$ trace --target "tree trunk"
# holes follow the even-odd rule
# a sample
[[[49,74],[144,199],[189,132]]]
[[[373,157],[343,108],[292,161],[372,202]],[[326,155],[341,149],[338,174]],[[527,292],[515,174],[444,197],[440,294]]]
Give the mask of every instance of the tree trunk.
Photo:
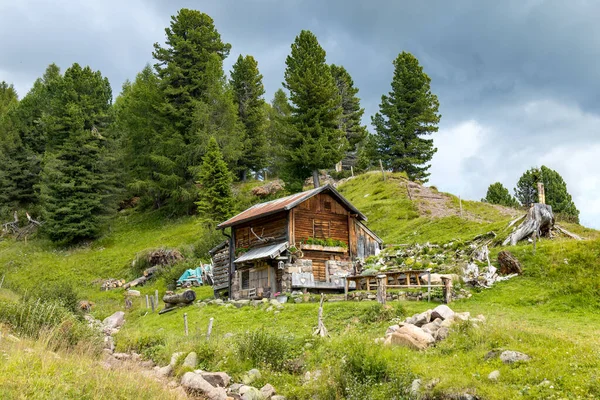
[[[535,203],[531,205],[525,219],[519,226],[519,227],[508,236],[503,243],[503,245],[508,245],[506,244],[516,245],[519,241],[529,237],[535,232],[537,237],[546,236],[546,237],[550,236],[550,231],[554,226],[555,221],[551,206],[545,204]]]
[[[316,168],[312,173],[313,175],[313,180],[314,188],[316,188],[320,187],[319,172]]]
[[[187,304],[192,303],[196,298],[196,293],[192,290],[186,290],[185,292],[177,294],[165,294],[162,301],[170,306],[173,306],[177,304]]]
[[[249,172],[245,169],[244,168],[241,172],[241,181],[245,182],[247,179],[247,172]]]
[[[508,251],[504,250],[499,252],[498,257],[498,261],[500,265],[500,273],[504,275],[517,274],[522,274],[522,268],[520,262]]]

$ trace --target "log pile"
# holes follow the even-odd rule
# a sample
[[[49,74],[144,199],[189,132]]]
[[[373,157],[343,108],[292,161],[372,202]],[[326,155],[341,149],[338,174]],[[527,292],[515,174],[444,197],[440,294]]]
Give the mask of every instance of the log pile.
[[[147,265],[153,266],[163,266],[176,263],[183,260],[184,257],[179,250],[175,249],[160,249],[149,252],[145,256]]]
[[[108,279],[102,282],[101,287],[101,291],[105,291],[121,287],[125,284],[125,280],[121,279],[122,280],[111,278]]]
[[[196,293],[192,290],[187,290],[181,293],[167,292],[163,297],[163,301],[165,304],[165,308],[158,313],[161,314],[171,311],[178,307],[186,306],[191,304],[196,300]]]

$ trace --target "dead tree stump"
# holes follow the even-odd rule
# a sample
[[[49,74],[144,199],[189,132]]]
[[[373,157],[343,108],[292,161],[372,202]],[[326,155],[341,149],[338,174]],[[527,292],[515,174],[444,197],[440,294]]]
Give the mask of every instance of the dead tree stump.
[[[387,290],[386,291],[387,276],[385,275],[377,275],[377,300],[380,304],[384,305],[386,304]]]
[[[522,274],[522,268],[520,262],[508,251],[504,250],[499,252],[498,257],[498,261],[500,265],[500,273],[503,275],[518,274]]]
[[[519,227],[508,236],[503,243],[503,245],[511,244],[512,245],[516,245],[519,241],[529,237],[535,232],[538,238],[544,236],[549,238],[551,229],[554,227],[555,220],[551,206],[545,204],[535,203],[529,209],[525,219],[519,226]]]

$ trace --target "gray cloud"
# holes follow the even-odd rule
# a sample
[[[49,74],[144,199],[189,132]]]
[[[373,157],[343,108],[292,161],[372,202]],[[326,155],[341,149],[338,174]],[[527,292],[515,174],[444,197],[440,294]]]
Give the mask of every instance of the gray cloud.
[[[230,67],[239,54],[253,54],[257,59],[264,76],[268,99],[280,87],[290,44],[301,29],[314,30],[327,52],[329,62],[344,65],[353,76],[366,110],[365,124],[377,110],[381,95],[388,91],[392,73],[392,61],[399,52],[406,50],[416,55],[432,79],[432,89],[440,97],[442,120],[436,141],[439,151],[433,161],[431,184],[475,200],[483,197],[488,184],[499,179],[510,189],[525,169],[542,163],[558,170],[565,178],[586,223],[600,228],[600,183],[596,175],[600,166],[593,151],[600,150],[600,97],[600,71],[597,67],[600,54],[595,38],[600,37],[596,16],[600,14],[600,3],[578,0],[571,1],[513,0],[498,2],[436,0],[427,2],[387,1],[308,0],[202,1],[96,1],[80,2],[61,0],[50,3],[39,0],[6,1],[0,3],[0,80],[13,81],[22,97],[49,63],[56,62],[64,69],[74,62],[88,64],[109,77],[116,95],[125,79],[131,79],[151,59],[152,43],[164,41],[164,29],[180,7],[196,8],[212,16],[223,38],[234,46],[225,68]]]

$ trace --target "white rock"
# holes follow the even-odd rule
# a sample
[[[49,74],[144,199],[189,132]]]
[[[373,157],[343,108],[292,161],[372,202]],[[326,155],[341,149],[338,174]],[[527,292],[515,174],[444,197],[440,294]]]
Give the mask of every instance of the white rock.
[[[496,370],[494,370],[488,375],[488,379],[492,381],[497,381],[499,379],[500,375],[500,371]]]
[[[156,375],[159,377],[168,377],[172,375],[173,371],[173,366],[169,365],[166,366],[161,368],[160,368],[156,371]]]
[[[126,293],[129,296],[138,297],[142,296],[141,295],[140,291],[136,290],[129,289]]]
[[[188,368],[195,368],[197,363],[197,354],[194,352],[190,352],[186,357],[184,361],[183,362],[182,366]]]
[[[179,358],[183,356],[185,354],[182,352],[175,352],[174,354],[173,352],[170,362],[169,366],[170,364],[173,368],[175,366]]]
[[[454,316],[454,311],[453,311],[446,305],[442,304],[434,308],[431,314],[431,318],[434,320],[438,318],[445,320]]]
[[[231,380],[230,376],[223,372],[202,372],[201,375],[203,378],[213,386],[218,387],[228,387]]]
[[[276,390],[275,389],[272,385],[268,384],[267,384],[261,388],[260,391],[261,394],[264,398],[268,399],[272,396],[276,394]]]
[[[422,329],[414,325],[406,324],[386,338],[385,344],[400,345],[418,350],[423,350],[436,341],[433,336]]]
[[[226,400],[228,396],[225,389],[220,387],[216,388],[214,387],[203,378],[199,375],[192,372],[188,372],[183,375],[181,381],[181,385],[185,388],[191,390],[195,390],[200,392],[209,400]]]
[[[115,329],[119,328],[124,325],[125,320],[124,319],[125,313],[122,311],[118,311],[103,320],[103,325],[105,329]]]
[[[514,351],[506,350],[508,351],[503,351],[500,355],[500,359],[503,363],[508,364],[512,364],[518,362],[525,362],[530,360],[531,358],[529,355],[515,351]]]

